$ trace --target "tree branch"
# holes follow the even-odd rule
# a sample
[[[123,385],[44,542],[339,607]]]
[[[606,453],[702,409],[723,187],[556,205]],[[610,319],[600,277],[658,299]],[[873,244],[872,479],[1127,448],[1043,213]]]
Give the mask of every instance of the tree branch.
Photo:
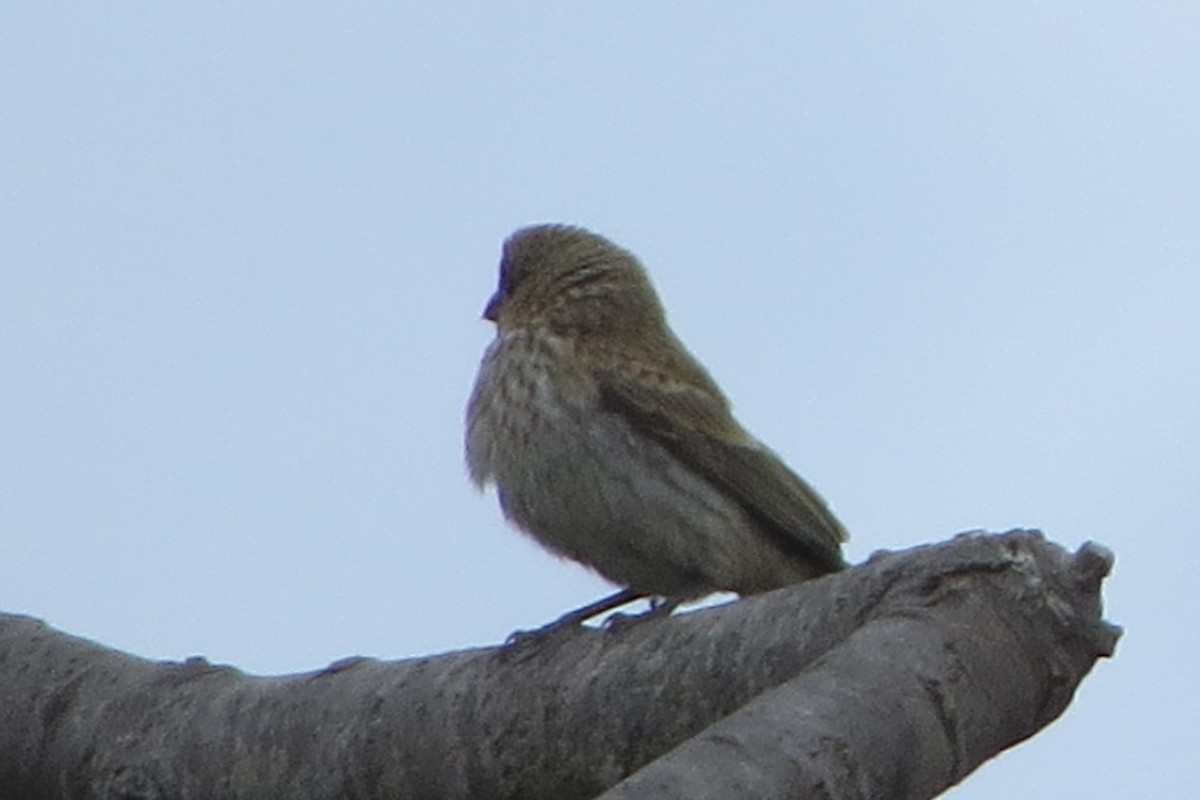
[[[513,645],[393,662],[351,658],[314,673],[260,678],[195,658],[182,663],[154,663],[69,636],[26,617],[0,614],[0,784],[21,798],[293,798],[571,798],[706,797],[931,798],[991,756],[1032,734],[1060,715],[1097,657],[1111,655],[1120,631],[1101,620],[1099,590],[1112,556],[1090,544],[1072,556],[1030,531],[993,536],[967,535],[939,545],[880,555],[844,573],[723,606],[608,630],[568,629]]]

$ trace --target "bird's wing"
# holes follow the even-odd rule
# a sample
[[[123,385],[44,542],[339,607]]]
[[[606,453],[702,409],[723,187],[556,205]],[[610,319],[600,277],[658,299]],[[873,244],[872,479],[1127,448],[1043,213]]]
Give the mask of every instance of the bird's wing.
[[[844,566],[839,546],[848,536],[816,492],[767,448],[743,430],[733,418],[721,393],[697,364],[687,381],[654,379],[660,374],[627,363],[624,369],[599,373],[600,403],[605,410],[621,415],[633,428],[662,445],[678,459],[734,499],[755,518],[780,537],[785,546],[798,547],[833,570]]]

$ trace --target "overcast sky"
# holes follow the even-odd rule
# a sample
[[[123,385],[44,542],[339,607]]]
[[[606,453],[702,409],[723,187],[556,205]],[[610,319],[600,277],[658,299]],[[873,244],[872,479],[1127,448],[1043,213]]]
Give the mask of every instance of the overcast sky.
[[[0,19],[0,607],[148,658],[200,655],[260,674],[309,670],[351,653],[396,658],[497,642],[610,590],[583,569],[549,556],[504,524],[492,496],[474,492],[462,467],[462,409],[492,328],[478,316],[494,285],[500,241],[517,226],[546,220],[584,224],[640,254],[656,282],[676,330],[732,397],[739,419],[822,491],[851,531],[852,560],[978,528],[1038,527],[1070,549],[1095,538],[1118,554],[1106,592],[1109,619],[1128,627],[1115,660],[1099,664],[1062,721],[968,779],[954,798],[1181,797],[1195,788],[1197,638],[1190,634],[1200,562],[1200,5],[1193,3],[576,3],[291,3],[5,3]]]

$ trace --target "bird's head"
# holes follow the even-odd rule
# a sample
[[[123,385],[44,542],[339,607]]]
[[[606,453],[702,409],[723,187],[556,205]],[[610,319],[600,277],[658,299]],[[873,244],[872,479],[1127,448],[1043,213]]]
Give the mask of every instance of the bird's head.
[[[516,231],[504,244],[497,290],[484,309],[484,317],[497,323],[501,330],[542,324],[557,333],[577,336],[590,334],[639,335],[665,327],[663,310],[643,267],[633,255],[604,238],[583,229],[565,225],[548,224],[528,227]]]

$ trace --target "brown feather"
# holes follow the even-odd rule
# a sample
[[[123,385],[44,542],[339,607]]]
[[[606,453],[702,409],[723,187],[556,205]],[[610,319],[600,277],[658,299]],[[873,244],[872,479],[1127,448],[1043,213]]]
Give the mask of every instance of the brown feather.
[[[789,550],[799,549],[833,571],[845,567],[839,547],[847,538],[846,532],[814,490],[775,455],[738,425],[729,412],[725,399],[684,384],[666,385],[625,379],[617,371],[598,375],[602,408],[623,416],[635,429],[658,442],[690,468],[736,499],[747,512],[764,524]]]

